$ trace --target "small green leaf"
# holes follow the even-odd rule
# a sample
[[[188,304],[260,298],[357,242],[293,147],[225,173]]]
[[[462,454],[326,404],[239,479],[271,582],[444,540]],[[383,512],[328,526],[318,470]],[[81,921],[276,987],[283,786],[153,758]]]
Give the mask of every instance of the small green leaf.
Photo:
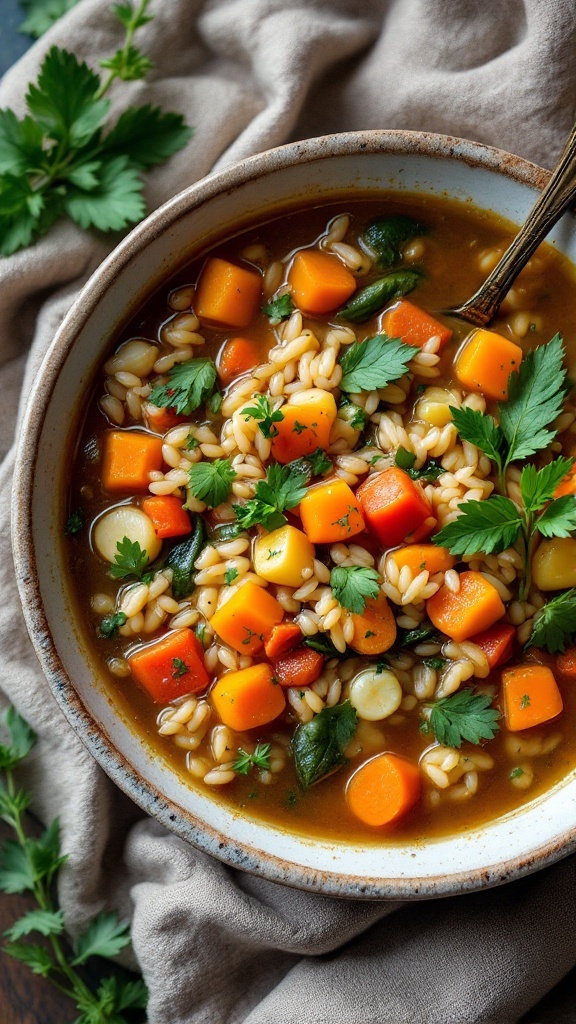
[[[84,229],[93,227],[104,232],[120,230],[142,219],[146,211],[142,191],[142,182],[138,169],[131,165],[127,157],[119,156],[103,164],[98,185],[87,192],[72,185],[64,200],[64,207],[69,216]]]
[[[259,395],[254,396],[254,406],[243,408],[242,415],[247,423],[250,419],[254,419],[258,422],[258,427],[265,438],[269,439],[277,436],[279,432],[275,424],[284,420],[284,415],[280,409],[275,409],[270,399],[267,396]]]
[[[36,909],[28,912],[16,921],[4,934],[12,941],[16,941],[32,932],[38,932],[45,936],[60,935],[64,929],[63,911],[59,910],[55,911]]]
[[[8,894],[15,894],[33,890],[37,879],[26,852],[19,843],[12,840],[6,840],[0,848],[0,890]]]
[[[139,80],[145,77],[154,66],[149,57],[133,45],[129,44],[115,53],[112,57],[101,59],[99,63],[101,67],[110,71],[119,79],[125,81]]]
[[[353,613],[360,614],[364,612],[367,599],[376,599],[380,593],[379,576],[378,572],[371,568],[356,566],[337,566],[331,570],[330,583],[334,596],[339,603]]]
[[[237,473],[232,467],[232,459],[217,459],[211,462],[201,461],[192,465],[189,471],[189,485],[193,495],[199,500],[204,502],[209,508],[214,508],[223,503],[228,497],[232,483],[236,479]]]
[[[123,579],[131,577],[141,578],[148,564],[149,560],[147,552],[142,549],[138,541],[132,542],[126,535],[116,546],[115,563],[108,571],[108,575],[115,579]]]
[[[295,308],[293,301],[290,294],[286,293],[278,298],[274,299],[262,306],[262,313],[269,319],[272,324],[276,324],[288,319],[291,315]]]
[[[523,467],[520,479],[520,486],[523,504],[526,511],[531,512],[537,511],[554,498],[555,489],[569,473],[574,463],[574,459],[559,457],[538,471],[530,463]]]
[[[100,637],[109,639],[117,636],[119,628],[125,624],[127,620],[127,615],[123,612],[118,612],[104,616],[100,624],[99,631],[99,635]]]
[[[458,518],[449,523],[431,539],[436,544],[447,547],[452,554],[468,556],[481,552],[488,554],[502,552],[516,542],[523,524],[523,516],[517,506],[508,498],[501,495],[496,495],[484,500],[471,500],[457,506],[461,513]]]
[[[0,769],[9,770],[13,768],[26,757],[36,742],[36,735],[23,717],[17,712],[13,706],[9,706],[2,717],[3,723],[7,729],[10,737],[10,743],[8,747],[0,744]]]
[[[263,771],[269,770],[270,764],[270,758],[271,744],[258,742],[252,754],[245,751],[240,747],[238,749],[238,755],[232,769],[238,774],[243,775],[247,775],[253,767]]]
[[[44,947],[36,945],[13,942],[9,942],[2,947],[4,952],[12,958],[25,964],[31,969],[34,974],[48,978],[55,965],[48,951]]]
[[[566,644],[572,644],[576,636],[576,587],[559,594],[546,603],[537,613],[534,619],[532,632],[525,647],[533,646],[546,649],[552,654],[560,653],[564,651]]]
[[[346,701],[332,707],[326,707],[309,722],[298,726],[292,741],[295,768],[301,786],[306,788],[320,781],[346,762],[344,751],[355,732],[357,721],[357,714],[350,701]]]
[[[87,143],[104,121],[110,107],[109,100],[97,99],[100,81],[97,75],[83,62],[79,62],[75,55],[53,45],[44,58],[36,84],[30,83],[26,97],[26,101],[29,111],[50,138],[74,148],[79,148]]]
[[[340,386],[343,391],[355,393],[383,388],[389,383],[400,378],[407,372],[409,361],[419,352],[418,348],[406,344],[397,339],[390,338],[384,333],[348,346],[340,361],[343,373]]]
[[[92,920],[86,929],[78,938],[75,945],[75,957],[72,962],[73,966],[83,965],[92,956],[111,958],[117,955],[130,942],[129,927],[128,923],[119,921],[117,912],[102,912]]]
[[[176,364],[168,373],[168,382],[162,385],[156,385],[151,392],[150,399],[151,403],[159,407],[174,408],[179,415],[189,415],[202,405],[212,394],[217,378],[216,366],[212,360],[208,358],[189,360],[184,363]]]
[[[52,25],[77,4],[80,0],[20,0],[21,5],[27,16],[25,20],[19,27],[19,31],[36,39],[41,37]]]
[[[488,694],[475,693],[469,688],[464,688],[447,697],[440,699],[430,706],[429,723],[438,742],[451,747],[460,748],[464,739],[476,745],[483,739],[493,739],[499,729],[498,722],[501,713],[491,706],[493,700]]]

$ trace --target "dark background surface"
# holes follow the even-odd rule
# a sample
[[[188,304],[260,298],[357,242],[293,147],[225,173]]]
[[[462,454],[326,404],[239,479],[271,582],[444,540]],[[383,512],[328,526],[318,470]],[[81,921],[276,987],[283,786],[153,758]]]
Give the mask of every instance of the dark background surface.
[[[33,42],[30,38],[19,33],[17,28],[24,18],[23,12],[17,0],[0,0],[0,76],[18,59]]]

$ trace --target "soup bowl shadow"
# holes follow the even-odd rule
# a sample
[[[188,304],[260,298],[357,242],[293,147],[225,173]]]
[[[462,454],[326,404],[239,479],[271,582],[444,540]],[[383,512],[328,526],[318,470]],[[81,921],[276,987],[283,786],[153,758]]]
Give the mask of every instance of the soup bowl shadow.
[[[521,224],[549,173],[510,154],[456,138],[400,131],[371,131],[307,140],[262,153],[204,179],[170,200],[129,234],[95,272],[74,303],[46,355],[30,395],[19,444],[13,502],[13,543],[19,589],[28,630],[55,700],[101,767],[142,809],[185,840],[226,863],[274,881],[335,896],[377,899],[420,898],[460,893],[500,884],[552,863],[576,849],[576,778],[570,776],[544,795],[494,821],[463,834],[401,843],[349,843],[306,837],[239,813],[183,779],[148,746],[125,715],[119,715],[90,653],[76,616],[62,541],[62,524],[65,518],[65,462],[81,419],[83,404],[109,343],[149,294],[195,254],[231,232],[290,208],[350,193],[381,191],[450,197]],[[576,230],[570,213],[559,222],[549,240],[576,263]]]

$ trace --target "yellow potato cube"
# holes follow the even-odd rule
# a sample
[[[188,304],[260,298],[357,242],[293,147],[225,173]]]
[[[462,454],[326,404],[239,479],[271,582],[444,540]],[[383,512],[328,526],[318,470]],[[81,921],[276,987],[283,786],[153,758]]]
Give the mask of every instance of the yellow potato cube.
[[[416,406],[415,413],[418,419],[422,419],[434,426],[441,428],[452,421],[452,407],[457,406],[457,401],[452,392],[447,389],[436,387],[429,387],[426,392]]]
[[[298,587],[305,581],[302,574],[305,569],[313,570],[313,562],[315,555],[315,548],[302,531],[290,525],[286,525],[260,538],[255,542],[253,554],[254,567],[257,574],[268,581],[280,585]]]
[[[541,542],[533,560],[533,578],[536,585],[541,591],[548,591],[565,589],[576,587],[576,538],[555,538]]]

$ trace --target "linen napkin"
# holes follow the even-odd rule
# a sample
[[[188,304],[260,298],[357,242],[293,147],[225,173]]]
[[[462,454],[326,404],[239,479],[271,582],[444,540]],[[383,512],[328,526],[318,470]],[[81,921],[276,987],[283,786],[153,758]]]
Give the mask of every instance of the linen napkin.
[[[63,221],[36,245],[0,262],[0,446],[4,460],[0,470],[0,571],[5,597],[0,610],[1,687],[39,735],[38,745],[23,770],[23,783],[34,790],[35,810],[44,821],[60,815],[63,849],[71,855],[61,874],[59,898],[72,933],[104,906],[132,919],[133,963],[141,968],[150,991],[149,1024],[516,1024],[576,963],[576,859],[570,858],[529,878],[489,892],[416,904],[340,901],[290,889],[237,872],[200,853],[147,818],[108,780],[75,736],[52,699],[32,651],[19,608],[9,546],[8,499],[13,467],[19,391],[24,402],[40,360],[77,291],[112,245]],[[549,167],[554,164],[572,124],[576,102],[576,23],[573,0],[363,0],[152,0],[153,21],[140,31],[139,42],[156,64],[147,81],[122,85],[113,96],[113,113],[144,101],[182,112],[196,130],[189,147],[147,176],[146,194],[150,210],[214,168],[293,139],[353,129],[402,128],[444,132],[496,145]],[[24,113],[23,96],[50,44],[66,47],[93,65],[120,45],[120,30],[107,0],[82,0],[8,72],[0,85],[0,105]],[[575,1022],[576,1002],[569,989],[525,1017],[526,1022]]]

